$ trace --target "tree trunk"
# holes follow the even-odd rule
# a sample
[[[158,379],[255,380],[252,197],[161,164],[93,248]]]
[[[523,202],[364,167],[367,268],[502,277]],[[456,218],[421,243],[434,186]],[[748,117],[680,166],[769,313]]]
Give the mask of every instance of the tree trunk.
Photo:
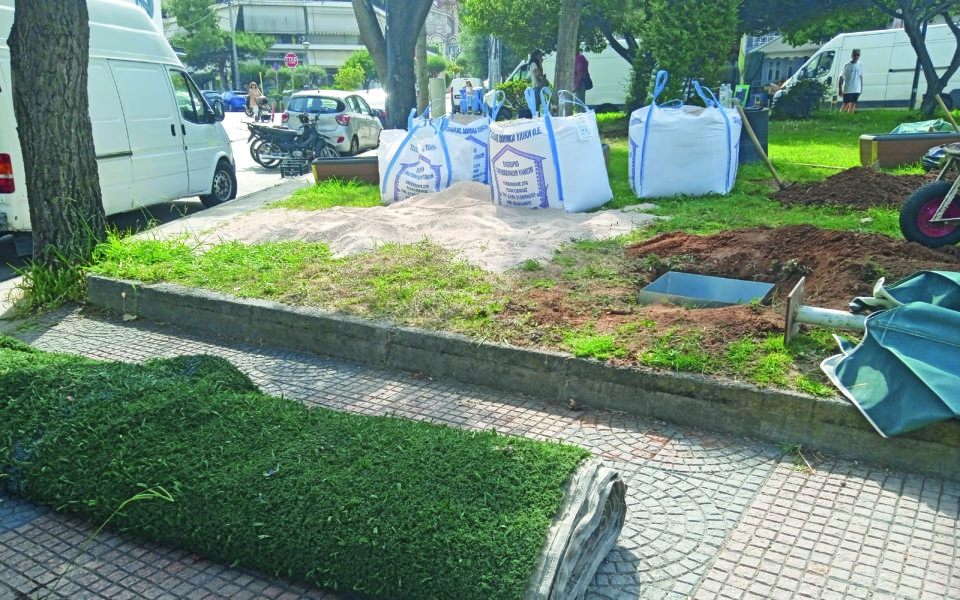
[[[8,41],[11,59],[12,93],[18,135],[22,151],[33,236],[33,261],[56,271],[89,262],[96,243],[104,239],[106,227],[88,105],[87,69],[89,52],[89,26],[86,0],[17,0],[13,24]]]
[[[427,53],[426,32],[424,25],[420,30],[417,40],[416,51],[417,102],[417,111],[421,114],[426,110],[430,102],[428,83],[429,76],[427,62],[428,57]]]
[[[557,59],[553,85],[556,94],[565,89],[573,94],[574,62],[579,43],[578,34],[580,15],[584,0],[564,0],[562,5],[558,29],[557,44]]]
[[[423,27],[433,0],[384,0],[384,8],[386,15],[386,30],[381,32],[371,0],[352,0],[362,40],[376,63],[378,72],[385,75],[382,80],[387,96],[387,128],[405,128],[407,116],[411,109],[416,107],[414,51],[419,31]]]

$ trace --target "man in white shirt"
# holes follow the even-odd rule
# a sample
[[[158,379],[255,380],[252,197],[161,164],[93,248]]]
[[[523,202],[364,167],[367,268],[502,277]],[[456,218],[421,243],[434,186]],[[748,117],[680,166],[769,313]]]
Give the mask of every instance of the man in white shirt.
[[[839,112],[855,113],[856,105],[863,88],[863,69],[862,64],[859,60],[860,56],[860,49],[853,49],[851,57],[851,61],[844,65],[838,82],[839,86],[839,92],[842,97],[843,103]]]

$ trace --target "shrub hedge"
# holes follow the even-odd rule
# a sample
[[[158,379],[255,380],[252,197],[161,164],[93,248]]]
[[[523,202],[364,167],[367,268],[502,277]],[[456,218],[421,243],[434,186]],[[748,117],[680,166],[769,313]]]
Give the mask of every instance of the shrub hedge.
[[[113,517],[109,526],[148,540],[177,546],[219,561],[377,598],[522,598],[553,517],[562,501],[562,485],[589,452],[577,447],[399,419],[342,413],[262,394],[248,377],[224,360],[206,355],[151,360],[139,366],[40,352],[9,338],[0,337],[0,474],[0,491],[103,522],[126,500],[148,488],[165,488],[175,502],[133,502]]]

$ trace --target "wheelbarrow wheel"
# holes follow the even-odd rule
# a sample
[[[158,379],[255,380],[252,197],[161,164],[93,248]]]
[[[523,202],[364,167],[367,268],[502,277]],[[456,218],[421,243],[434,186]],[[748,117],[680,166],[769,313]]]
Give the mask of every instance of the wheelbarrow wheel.
[[[938,181],[919,187],[908,199],[901,209],[899,219],[901,232],[906,240],[919,243],[931,248],[957,244],[960,240],[960,222],[934,223],[931,220],[952,186],[952,182]],[[960,193],[943,213],[943,218],[960,218]]]

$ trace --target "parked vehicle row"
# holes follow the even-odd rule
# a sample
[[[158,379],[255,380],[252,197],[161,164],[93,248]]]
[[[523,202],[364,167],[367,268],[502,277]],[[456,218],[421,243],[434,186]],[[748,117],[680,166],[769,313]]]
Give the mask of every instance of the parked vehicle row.
[[[294,128],[291,119],[302,113],[309,114],[318,131],[330,138],[333,145],[341,154],[355,155],[365,150],[378,147],[382,125],[379,111],[372,109],[360,92],[347,92],[335,90],[309,90],[293,93],[280,119],[281,124]]]

